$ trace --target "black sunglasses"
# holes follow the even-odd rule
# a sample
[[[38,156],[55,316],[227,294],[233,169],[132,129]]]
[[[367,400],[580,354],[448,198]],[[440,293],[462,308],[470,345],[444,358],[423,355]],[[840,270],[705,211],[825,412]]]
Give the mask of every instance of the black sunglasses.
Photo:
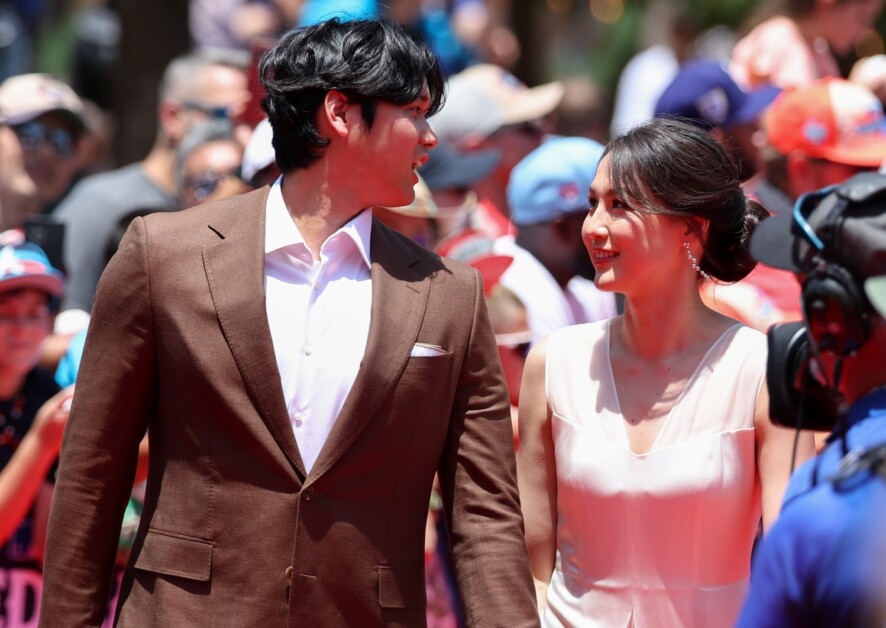
[[[221,120],[229,120],[231,117],[231,111],[229,107],[225,106],[214,106],[196,101],[186,100],[180,102],[184,108],[200,112],[211,118]]]
[[[39,121],[33,121],[12,127],[22,147],[26,149],[37,149],[43,147],[47,142],[59,156],[70,157],[75,152],[76,137],[73,132],[65,128],[49,126]]]

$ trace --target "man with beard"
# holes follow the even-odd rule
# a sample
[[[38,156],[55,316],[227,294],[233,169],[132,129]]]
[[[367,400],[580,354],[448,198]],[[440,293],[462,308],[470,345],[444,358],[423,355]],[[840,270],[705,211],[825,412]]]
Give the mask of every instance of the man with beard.
[[[617,313],[613,295],[598,291],[592,282],[593,270],[581,238],[581,228],[587,213],[587,193],[594,176],[603,147],[593,140],[577,137],[552,137],[525,157],[512,171],[507,189],[508,203],[511,209],[511,219],[517,229],[516,239],[501,237],[496,244],[496,252],[513,256],[514,260],[502,276],[501,284],[515,293],[526,306],[529,326],[534,342],[561,327],[610,318]]]

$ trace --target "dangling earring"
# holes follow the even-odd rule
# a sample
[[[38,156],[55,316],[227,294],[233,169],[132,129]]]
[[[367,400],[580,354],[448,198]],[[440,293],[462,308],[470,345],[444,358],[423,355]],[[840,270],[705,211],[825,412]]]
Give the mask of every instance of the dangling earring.
[[[701,269],[696,258],[691,251],[689,240],[685,240],[683,244],[684,249],[693,269],[702,276],[702,278],[708,281],[712,281],[712,277],[708,273]]]

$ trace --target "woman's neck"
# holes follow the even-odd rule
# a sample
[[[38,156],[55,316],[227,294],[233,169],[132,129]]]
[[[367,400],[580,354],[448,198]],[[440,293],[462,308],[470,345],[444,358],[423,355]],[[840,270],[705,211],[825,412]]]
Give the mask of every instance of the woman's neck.
[[[707,342],[721,333],[725,318],[705,306],[698,292],[697,286],[689,284],[682,291],[675,286],[673,291],[638,297],[626,297],[624,313],[620,327],[617,331],[616,340],[626,350],[639,357],[653,360],[683,351],[700,342]]]

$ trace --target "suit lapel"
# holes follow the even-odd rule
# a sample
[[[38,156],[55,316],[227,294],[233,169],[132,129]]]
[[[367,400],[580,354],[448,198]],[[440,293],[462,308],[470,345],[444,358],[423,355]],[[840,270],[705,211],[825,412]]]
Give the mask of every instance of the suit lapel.
[[[331,467],[344,453],[364,428],[396,384],[417,338],[427,303],[430,281],[428,276],[419,272],[420,259],[391,232],[374,220],[370,245],[372,293],[371,317],[366,349],[355,380],[329,436],[322,449],[306,483],[310,483]]]
[[[303,480],[306,475],[303,463],[291,427],[284,397],[265,308],[264,275],[264,232],[267,192],[266,188],[243,197],[242,205],[219,213],[219,219],[209,227],[219,236],[219,240],[203,248],[204,267],[221,328],[245,383],[249,395],[279,446]]]

